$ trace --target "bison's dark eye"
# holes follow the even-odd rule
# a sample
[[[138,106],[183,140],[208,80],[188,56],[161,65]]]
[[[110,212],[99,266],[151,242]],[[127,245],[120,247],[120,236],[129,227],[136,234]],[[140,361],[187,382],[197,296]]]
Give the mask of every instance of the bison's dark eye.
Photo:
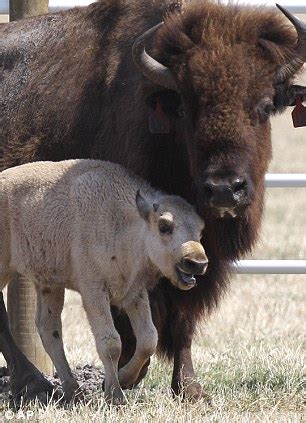
[[[162,234],[172,234],[173,232],[173,222],[165,220],[160,220],[158,225],[159,229],[159,232]]]
[[[268,117],[273,114],[275,113],[276,109],[273,103],[272,102],[270,103],[266,105],[265,104],[264,110],[264,114]]]
[[[259,118],[261,122],[265,122],[268,118],[276,112],[276,110],[275,106],[273,102],[270,98],[264,98],[263,100],[259,102],[256,108]]]

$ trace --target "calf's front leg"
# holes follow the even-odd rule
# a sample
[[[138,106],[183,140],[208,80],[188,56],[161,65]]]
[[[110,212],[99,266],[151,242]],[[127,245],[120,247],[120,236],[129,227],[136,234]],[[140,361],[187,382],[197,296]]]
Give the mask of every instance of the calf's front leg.
[[[97,351],[100,358],[103,363],[105,370],[105,395],[106,401],[114,404],[119,405],[124,403],[124,397],[118,379],[118,364],[121,353],[121,343],[120,336],[115,328],[111,313],[109,296],[103,282],[91,282],[83,283],[80,291],[85,309],[95,340]]]
[[[143,367],[148,361],[151,355],[153,355],[157,347],[158,337],[157,331],[153,323],[147,290],[143,290],[125,309],[128,316],[136,338],[136,348],[133,356],[127,364],[119,370],[119,381],[122,387],[127,387],[136,383],[139,378],[140,373]]]

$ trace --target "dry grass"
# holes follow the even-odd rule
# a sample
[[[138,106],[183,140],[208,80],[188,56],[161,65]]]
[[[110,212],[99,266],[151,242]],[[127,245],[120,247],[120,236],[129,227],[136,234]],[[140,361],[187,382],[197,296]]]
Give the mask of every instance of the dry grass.
[[[40,421],[57,422],[109,421],[123,423],[133,420],[139,422],[198,422],[202,421],[223,422],[305,422],[305,370],[304,366],[305,350],[305,322],[306,276],[258,276],[234,276],[230,291],[218,311],[207,323],[202,325],[193,348],[194,360],[199,380],[214,397],[214,406],[208,408],[202,401],[194,405],[181,403],[171,399],[169,388],[171,369],[168,364],[155,360],[146,379],[138,389],[127,393],[128,404],[120,409],[106,407],[100,393],[88,404],[76,406],[64,410],[50,405],[45,411],[32,406],[30,410],[34,411],[35,419]],[[273,189],[268,191],[266,211],[261,241],[253,255],[258,258],[306,258],[306,189]],[[275,118],[273,122],[274,159],[270,169],[274,172],[306,172],[306,129],[293,129],[288,113],[284,116]],[[64,333],[68,358],[72,366],[88,363],[99,363],[90,331],[77,294],[68,293],[64,313]]]

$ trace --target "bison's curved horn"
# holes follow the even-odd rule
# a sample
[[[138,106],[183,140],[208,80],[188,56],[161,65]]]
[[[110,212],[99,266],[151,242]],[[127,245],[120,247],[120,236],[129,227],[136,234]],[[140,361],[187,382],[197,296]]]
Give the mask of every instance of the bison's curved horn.
[[[294,26],[298,34],[299,39],[298,40],[297,52],[302,58],[305,63],[306,61],[306,24],[304,23],[290,12],[286,9],[278,4],[275,5],[280,9],[280,10],[291,22]]]
[[[133,45],[132,50],[132,55],[134,62],[139,69],[143,75],[156,84],[175,91],[178,91],[177,85],[170,70],[165,66],[160,63],[154,59],[146,52],[145,47],[146,40],[160,27],[165,23],[161,22],[144,33],[136,39]]]

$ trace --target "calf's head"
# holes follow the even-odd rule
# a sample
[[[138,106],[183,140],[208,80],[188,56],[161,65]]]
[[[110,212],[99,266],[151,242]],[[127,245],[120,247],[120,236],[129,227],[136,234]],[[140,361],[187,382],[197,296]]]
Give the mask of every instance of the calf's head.
[[[202,231],[204,227],[203,221],[196,213],[193,207],[184,200],[178,197],[163,195],[155,204],[150,204],[138,190],[136,198],[137,207],[140,215],[146,222],[148,231],[146,235],[146,247],[151,261],[160,271],[165,276],[170,280],[173,285],[183,290],[188,290],[196,285],[196,275],[201,275],[205,273],[208,265],[208,260],[203,247],[200,242]]]
[[[185,144],[188,155],[189,170],[195,190],[196,202],[201,214],[224,218],[248,217],[252,208],[261,213],[264,185],[264,178],[271,156],[270,116],[293,102],[292,93],[306,95],[306,88],[292,86],[292,78],[301,67],[306,57],[306,27],[298,24],[291,15],[282,10],[296,27],[297,32],[277,9],[254,8],[206,2],[187,2],[178,13],[170,13],[163,24],[151,29],[135,42],[133,52],[134,61],[145,77],[165,89],[152,94],[164,103],[164,113],[167,114],[167,102],[171,104],[171,129],[175,137]]]

